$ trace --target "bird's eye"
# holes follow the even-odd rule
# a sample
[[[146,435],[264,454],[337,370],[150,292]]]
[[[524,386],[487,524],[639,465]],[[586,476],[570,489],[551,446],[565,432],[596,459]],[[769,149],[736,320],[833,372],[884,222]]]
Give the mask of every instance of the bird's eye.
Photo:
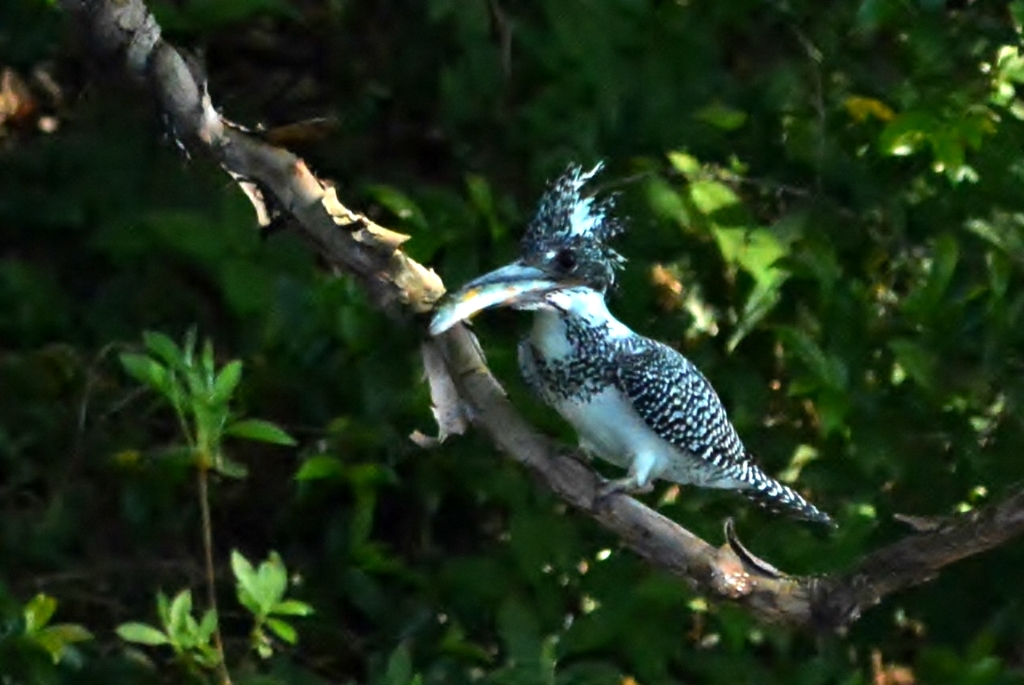
[[[577,258],[575,252],[570,249],[561,249],[555,256],[555,262],[563,271],[571,271],[577,266]]]

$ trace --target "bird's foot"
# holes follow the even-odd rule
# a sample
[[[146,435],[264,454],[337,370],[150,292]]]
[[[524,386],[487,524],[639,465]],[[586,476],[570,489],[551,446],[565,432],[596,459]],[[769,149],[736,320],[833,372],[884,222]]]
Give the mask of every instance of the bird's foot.
[[[648,482],[643,485],[639,484],[635,476],[628,474],[625,478],[607,480],[598,488],[594,502],[595,507],[605,503],[612,496],[618,494],[634,495],[647,493],[653,490],[653,483]]]
[[[563,454],[586,466],[592,466],[593,458],[590,453],[581,448],[562,453]]]

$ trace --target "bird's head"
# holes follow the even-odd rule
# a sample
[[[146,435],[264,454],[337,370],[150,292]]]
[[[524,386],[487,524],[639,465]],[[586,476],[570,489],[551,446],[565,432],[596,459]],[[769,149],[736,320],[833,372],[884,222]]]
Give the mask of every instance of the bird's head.
[[[603,166],[599,164],[587,172],[574,165],[551,184],[543,196],[522,240],[519,258],[505,266],[472,280],[446,299],[432,321],[430,329],[434,336],[487,307],[506,306],[519,309],[559,308],[557,294],[575,290],[588,290],[604,294],[614,283],[616,272],[624,263],[624,259],[606,243],[624,230],[622,224],[611,215],[614,200],[582,195],[582,188]]]

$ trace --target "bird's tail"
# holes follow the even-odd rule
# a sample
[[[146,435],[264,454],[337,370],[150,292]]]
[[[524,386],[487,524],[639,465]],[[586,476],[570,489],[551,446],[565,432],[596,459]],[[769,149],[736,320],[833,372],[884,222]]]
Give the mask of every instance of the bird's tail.
[[[820,510],[791,488],[775,480],[759,470],[752,470],[748,488],[741,490],[744,495],[761,506],[774,512],[788,514],[806,520],[827,525],[831,527],[836,527],[835,523],[829,515]]]

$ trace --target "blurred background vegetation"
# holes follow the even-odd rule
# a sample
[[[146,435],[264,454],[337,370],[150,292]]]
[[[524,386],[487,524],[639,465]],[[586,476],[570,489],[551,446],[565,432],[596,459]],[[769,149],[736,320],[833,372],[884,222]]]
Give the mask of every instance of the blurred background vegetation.
[[[345,278],[330,277],[307,248],[287,233],[258,236],[251,207],[234,184],[207,163],[182,156],[151,103],[112,69],[87,60],[66,18],[47,0],[4,0],[0,13],[0,683],[176,683],[217,679],[205,647],[163,643],[141,623],[206,637],[201,512],[192,463],[168,447],[184,440],[174,412],[120,362],[152,330],[181,342],[190,327],[213,342],[216,367],[243,362],[232,411],[273,421],[297,440],[295,447],[223,439],[236,467],[210,479],[213,543],[226,662],[236,683],[845,683],[1024,683],[1024,546],[1016,543],[951,567],[933,583],[889,598],[840,637],[819,637],[758,625],[733,607],[712,605],[618,547],[616,540],[557,502],[475,434],[423,451],[407,436],[435,430],[417,354],[422,328],[386,321]],[[167,38],[203,56],[215,102],[235,121],[271,127],[324,116],[326,135],[286,140],[353,206],[412,237],[407,249],[454,285],[509,258],[544,182],[572,162],[608,161],[601,187],[617,194],[631,228],[620,244],[631,262],[611,308],[635,329],[683,349],[713,380],[746,442],[770,471],[796,483],[841,524],[827,541],[727,494],[661,487],[648,502],[716,543],[729,514],[753,550],[789,572],[827,572],[909,532],[892,515],[945,516],[1000,499],[1024,477],[1024,99],[1024,60],[1019,51],[1024,3],[971,0],[458,0],[355,2],[344,0],[153,0]],[[477,324],[493,368],[537,425],[570,441],[572,433],[529,398],[513,366],[521,315],[496,311]],[[308,605],[288,604],[293,630],[252,631],[260,592],[238,590],[263,559],[269,585]],[[194,594],[195,626],[186,620],[185,588]]]

